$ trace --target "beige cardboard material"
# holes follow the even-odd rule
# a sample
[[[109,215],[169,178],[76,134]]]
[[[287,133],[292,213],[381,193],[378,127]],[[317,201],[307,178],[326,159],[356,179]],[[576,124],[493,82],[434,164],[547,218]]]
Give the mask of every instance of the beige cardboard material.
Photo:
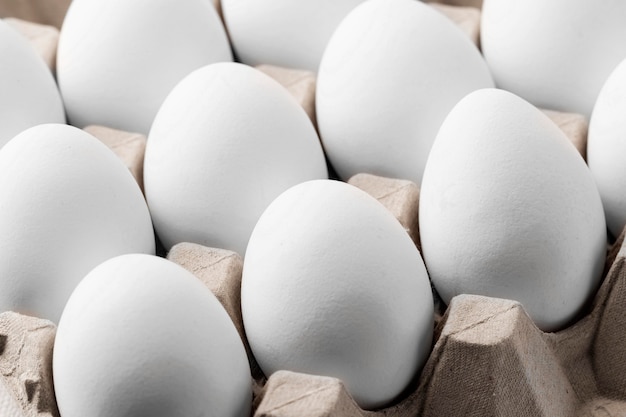
[[[24,417],[25,414],[21,406],[15,399],[13,395],[2,379],[0,377],[0,415],[4,417]]]
[[[480,46],[480,30],[481,12],[480,8],[438,3],[430,3],[431,6],[440,12],[445,15],[457,25],[472,41],[476,46]]]
[[[303,108],[315,126],[317,127],[315,107],[316,75],[310,71],[286,68],[272,65],[258,65],[256,68],[277,81],[286,88]]]
[[[455,6],[466,7],[472,7],[480,9],[482,9],[483,0],[441,0],[437,1],[434,1],[439,3],[444,4]]]
[[[15,17],[20,19],[47,25],[51,25],[60,28],[67,10],[72,0],[2,0],[0,3],[0,17]]]
[[[222,21],[224,20],[222,11],[221,2],[220,0],[213,0],[213,3],[216,10]]]
[[[101,141],[116,153],[126,165],[139,185],[142,191],[144,191],[143,178],[143,164],[147,138],[143,134],[128,132],[97,125],[89,125],[83,129]]]
[[[410,181],[377,176],[365,173],[361,173],[353,176],[348,180],[348,183],[366,192],[375,198],[385,206],[399,221],[419,248],[419,225],[418,221],[419,189],[417,185]]]
[[[228,313],[241,337],[248,355],[253,378],[260,383],[264,382],[265,377],[253,357],[245,335],[241,310],[241,284],[243,265],[243,261],[240,255],[235,252],[227,250],[207,247],[193,243],[183,242],[173,246],[167,255],[167,259],[180,265],[192,273],[206,285],[218,299]]]
[[[347,392],[341,381],[335,378],[303,374],[286,371],[279,371],[274,373],[264,388],[260,403],[255,412],[255,417],[289,417],[293,416],[306,417],[330,416],[357,417],[362,416],[362,412]]]
[[[514,301],[471,295],[461,295],[453,299],[442,321],[436,330],[436,341],[429,359],[410,392],[394,406],[372,412],[360,410],[352,402],[340,381],[282,371],[271,375],[261,395],[255,416],[318,416],[341,415],[328,410],[340,410],[348,416],[388,417],[413,416],[431,417],[450,416],[525,416],[531,417],[590,416],[618,416],[626,414],[626,325],[623,313],[626,302],[626,248],[623,234],[607,255],[607,274],[592,303],[577,322],[559,332],[545,333],[537,329],[520,304]]]
[[[56,60],[57,48],[59,37],[59,30],[54,26],[35,23],[16,18],[5,18],[5,22],[11,26],[24,36],[31,44],[42,58],[53,74],[55,74],[56,68]]]
[[[15,407],[15,403],[19,404],[23,417],[59,417],[54,394],[52,379],[52,353],[56,328],[52,322],[12,312],[5,312],[0,315],[0,410],[3,417],[4,411],[13,412]],[[9,401],[9,395],[13,398],[14,402]]]
[[[576,113],[563,112],[545,109],[542,110],[567,136],[575,146],[586,161],[587,138],[588,130],[588,123],[587,119],[584,115]]]

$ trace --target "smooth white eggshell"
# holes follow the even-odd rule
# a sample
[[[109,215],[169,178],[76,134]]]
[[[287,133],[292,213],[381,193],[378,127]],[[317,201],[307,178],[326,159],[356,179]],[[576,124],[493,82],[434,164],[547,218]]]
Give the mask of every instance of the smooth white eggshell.
[[[308,70],[317,72],[322,55],[330,37],[337,26],[347,13],[365,0],[222,0],[222,8],[229,35],[238,60],[249,65],[269,64]]]
[[[323,151],[313,125],[304,111],[287,91],[274,80],[252,67],[236,63],[216,63],[194,71],[176,86],[161,107],[149,135],[144,162],[144,176],[145,192],[157,233],[166,248],[184,241],[232,250],[243,256],[251,232],[259,216],[274,198],[292,185],[312,179],[328,177]]]
[[[210,291],[188,271],[165,259],[149,255],[129,254],[110,259],[89,272],[72,294],[63,313],[55,339],[53,358],[53,372],[55,393],[62,417],[201,416],[248,417],[251,404],[251,378],[246,353],[239,335],[224,308]]]
[[[426,270],[419,252],[401,225],[386,208],[365,192],[343,182],[328,180],[316,180],[294,186],[279,196],[261,216],[251,237],[244,262],[241,294],[242,312],[247,337],[255,357],[267,376],[280,369],[339,377],[360,406],[367,408],[381,407],[393,400],[417,374],[430,352],[433,324],[433,299]]]
[[[497,86],[520,96],[539,107],[584,114],[589,117],[600,89],[613,68],[626,56],[626,1],[568,0],[484,0],[481,23],[481,47]]]
[[[321,138],[329,160],[339,175],[344,180],[358,173],[365,172],[378,175],[411,180],[419,184],[430,148],[440,125],[453,106],[468,93],[479,88],[494,86],[489,71],[477,48],[453,22],[430,6],[414,0],[368,0],[351,11],[339,25],[328,44],[319,68],[316,97],[317,119]]]
[[[69,7],[60,34],[57,56],[57,77],[70,123],[80,127],[96,124],[129,131],[147,134],[156,113],[163,100],[176,83],[193,70],[213,62],[232,60],[232,55],[223,25],[212,3],[206,0],[188,0],[180,2],[165,0],[141,1],[111,0],[74,0]]]
[[[0,151],[0,272],[0,311],[12,310],[48,319],[57,322],[64,306],[73,289],[89,270],[105,260],[124,253],[155,253],[154,233],[148,208],[138,185],[124,164],[101,142],[87,133],[74,127],[60,124],[44,124],[27,129],[8,142]]]
[[[603,203],[607,224],[610,231],[615,237],[619,236],[626,223],[626,75],[626,58],[616,67],[606,81],[600,92],[593,110],[589,125],[587,155],[588,164],[595,178]]]
[[[419,224],[423,254],[431,279],[445,302],[463,292],[519,300],[539,327],[545,330],[557,329],[570,322],[595,290],[601,277],[606,252],[606,228],[600,196],[592,176],[583,159],[561,130],[538,109],[512,93],[495,89],[483,89],[470,94],[458,103],[445,120],[434,144],[426,168],[420,192]]]
[[[65,123],[65,116],[63,104],[53,76],[42,59],[25,39],[0,18],[0,147],[20,132],[36,125],[46,123]]]

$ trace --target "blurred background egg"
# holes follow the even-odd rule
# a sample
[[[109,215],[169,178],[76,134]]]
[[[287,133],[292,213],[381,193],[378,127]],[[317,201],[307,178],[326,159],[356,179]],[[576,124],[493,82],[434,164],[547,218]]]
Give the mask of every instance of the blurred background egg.
[[[307,70],[317,72],[320,60],[327,43],[336,27],[349,11],[365,0],[222,0],[221,3],[228,32],[237,58],[240,62],[251,65],[268,64]]]
[[[61,29],[57,57],[57,77],[70,123],[79,127],[91,124],[98,124],[118,129],[147,134],[157,110],[168,93],[180,80],[193,70],[213,62],[232,60],[232,55],[223,25],[211,1],[205,0],[190,0],[179,2],[164,0],[142,1],[110,0],[73,0],[69,8]]]
[[[626,78],[626,54],[625,59],[615,68],[602,87],[594,107],[589,126],[587,154],[589,167],[593,174],[598,186],[604,207],[608,228],[614,237],[618,236],[626,224]]]
[[[569,323],[597,288],[603,270],[607,240],[604,214],[599,194],[593,178],[581,155],[557,126],[535,107],[512,93],[496,89],[483,89],[470,94],[458,103],[445,120],[434,143],[426,168],[420,192],[419,221],[422,249],[425,262],[434,285],[446,303],[455,295],[466,293],[518,300],[542,330],[555,330]]]
[[[195,71],[178,84],[167,98],[156,117],[147,142],[144,164],[144,179],[145,191],[157,234],[167,249],[179,242],[189,242],[236,251],[243,257],[251,231],[262,212],[280,193],[293,185],[312,179],[328,178],[324,155],[314,127],[303,109],[283,87],[268,76],[253,68],[239,63],[216,63]]]
[[[249,417],[251,405],[251,378],[246,353],[241,339],[227,313],[214,295],[193,274],[165,259],[150,255],[130,254],[110,259],[89,272],[70,297],[59,324],[53,351],[53,372],[55,391],[60,413],[64,417],[210,416]]]
[[[601,87],[612,70],[626,55],[626,1],[568,0],[484,0],[481,23],[481,47],[497,86],[512,92],[539,107],[568,112],[577,112],[589,117]]]
[[[252,233],[244,261],[241,294],[242,312],[246,334],[255,357],[266,376],[281,369],[340,378],[360,406],[368,409],[381,407],[395,399],[418,373],[430,351],[433,328],[433,299],[425,266],[418,250],[402,226],[382,204],[361,190],[342,182],[329,180],[316,180],[297,185],[282,193],[263,213]]]
[[[65,116],[63,104],[53,76],[47,66],[28,41],[0,18],[0,147],[20,132],[35,125],[46,123],[65,123]]]
[[[95,138],[83,131],[71,126],[59,124],[44,124],[27,129],[8,142],[0,151],[0,271],[0,311],[17,311],[57,322],[64,306],[73,289],[87,272],[100,263],[111,257],[126,253],[155,253],[154,233],[148,208],[139,187],[130,172],[111,150]]]
[[[332,36],[324,53],[318,75],[316,99],[317,122],[324,148],[331,163],[341,178],[346,180],[353,175],[363,172],[378,175],[411,180],[419,185],[430,148],[442,121],[454,105],[469,92],[480,88],[493,86],[491,76],[479,51],[466,35],[450,20],[432,7],[415,0],[368,0],[352,10],[340,24]]]

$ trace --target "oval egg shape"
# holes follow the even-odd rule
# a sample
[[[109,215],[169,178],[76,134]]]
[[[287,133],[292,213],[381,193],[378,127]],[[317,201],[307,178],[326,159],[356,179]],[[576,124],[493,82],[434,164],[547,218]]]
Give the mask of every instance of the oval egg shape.
[[[336,27],[349,11],[365,0],[301,0],[296,2],[289,0],[221,0],[222,8],[228,31],[236,56],[240,62],[250,65],[268,64],[317,72],[320,60],[328,41]]]
[[[147,134],[160,105],[172,88],[191,71],[213,62],[232,61],[232,55],[223,25],[212,3],[206,0],[191,0],[180,2],[161,0],[142,2],[119,0],[73,0],[69,8],[60,33],[57,56],[57,78],[70,123],[79,127],[96,124],[128,131]]]
[[[603,203],[608,228],[614,237],[618,237],[626,224],[626,173],[624,166],[626,151],[626,91],[626,58],[615,68],[604,84],[596,101],[589,124],[587,154],[588,164],[596,181]]]
[[[428,154],[440,125],[453,106],[469,92],[493,85],[488,68],[476,46],[453,22],[430,6],[415,0],[369,0],[353,9],[339,25],[329,41],[319,68],[316,95],[317,120],[321,138],[328,158],[340,177],[345,180],[354,175],[363,172],[377,175],[410,180],[419,185]]]
[[[52,74],[42,59],[25,39],[0,18],[0,147],[7,143],[10,139],[24,130],[37,125],[47,123],[65,123],[65,115],[63,103]]]
[[[423,256],[433,284],[447,304],[454,295],[470,293],[520,301],[537,326],[544,330],[558,329],[570,323],[597,288],[603,270],[607,240],[604,216],[600,197],[592,175],[581,156],[562,131],[539,110],[514,94],[499,89],[483,89],[470,94],[458,103],[445,120],[434,143],[426,168],[420,193],[419,222]]]
[[[101,417],[170,416],[201,416],[248,417],[251,409],[251,377],[245,349],[232,321],[215,296],[192,274],[173,262],[155,256],[131,254],[113,258],[99,265],[86,275],[71,295],[58,326],[53,353],[53,373],[55,393],[62,417],[97,416]]]
[[[242,312],[246,334],[255,357],[266,376],[281,369],[340,378],[360,406],[368,409],[382,407],[396,398],[417,374],[430,352],[433,328],[433,298],[425,266],[418,250],[402,226],[382,204],[361,190],[342,182],[330,180],[316,180],[297,185],[282,193],[264,212],[254,229],[244,261],[241,294]]]
[[[327,178],[327,169],[322,148],[312,123],[304,111],[287,91],[275,81],[254,68],[239,63],[216,63],[194,71],[173,89],[158,113],[148,138],[144,163],[144,183],[146,196],[153,218],[157,234],[167,249],[177,243],[186,241],[236,251],[243,257],[250,234],[263,210],[283,191],[295,184],[313,179]]]
[[[69,125],[45,124],[27,129],[8,142],[0,151],[0,274],[0,311],[12,310],[57,322],[65,304],[73,289],[88,271],[108,258],[126,253],[155,253],[155,241],[150,215],[141,191],[131,173],[116,155],[98,140],[85,132]]]
[[[481,48],[498,87],[513,92],[536,106],[560,111],[580,113],[589,117],[602,85],[612,70],[626,55],[626,1],[565,0],[546,1],[540,0],[484,0],[481,22]]]

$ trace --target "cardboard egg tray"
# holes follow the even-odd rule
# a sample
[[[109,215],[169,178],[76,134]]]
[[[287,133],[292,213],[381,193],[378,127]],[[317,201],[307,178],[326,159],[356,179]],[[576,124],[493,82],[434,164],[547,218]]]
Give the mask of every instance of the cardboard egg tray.
[[[605,274],[599,290],[582,315],[568,327],[555,333],[545,333],[536,328],[520,304],[514,301],[471,295],[457,295],[446,308],[433,290],[436,308],[433,324],[435,333],[431,354],[424,367],[404,393],[391,406],[375,411],[365,411],[358,407],[339,379],[280,370],[266,378],[255,361],[245,337],[240,304],[242,258],[234,252],[187,243],[177,244],[166,257],[192,272],[215,294],[228,312],[244,342],[249,358],[254,396],[252,410],[253,416],[346,416],[350,417],[459,416],[533,416],[548,417],[571,416],[626,416],[626,247],[623,234],[607,251]],[[59,417],[53,389],[51,360],[56,326],[49,321],[5,311],[0,316],[0,417]],[[419,248],[418,212],[419,188],[409,181],[359,174],[347,181],[375,197],[393,213]],[[108,145],[125,163],[141,186],[146,136],[91,125],[84,129]],[[291,92],[315,124],[315,75],[309,72],[261,65],[259,69],[277,80]],[[480,7],[481,0],[446,0],[436,7],[457,22],[477,45],[480,10],[461,6]],[[42,27],[15,19],[11,23],[31,40],[53,71],[59,30],[51,26]],[[545,110],[546,114],[564,131],[584,157],[586,146],[587,122],[584,116]],[[0,16],[29,17],[31,1],[0,2]],[[35,20],[58,27],[58,15],[51,14]],[[12,7],[20,13],[7,15],[2,9]]]

